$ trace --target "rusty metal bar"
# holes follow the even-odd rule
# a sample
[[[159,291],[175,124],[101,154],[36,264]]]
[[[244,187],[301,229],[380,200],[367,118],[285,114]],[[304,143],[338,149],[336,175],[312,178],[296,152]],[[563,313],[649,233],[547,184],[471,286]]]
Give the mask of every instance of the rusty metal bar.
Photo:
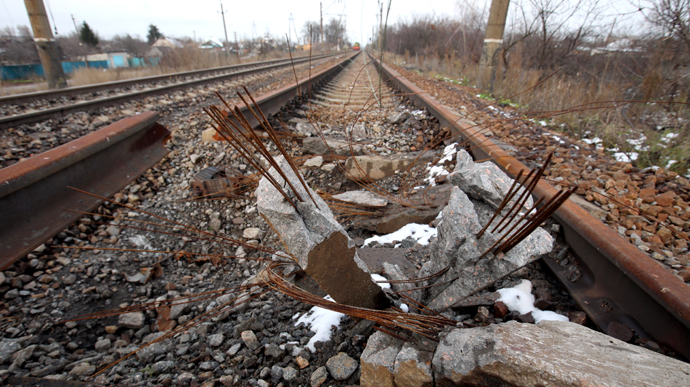
[[[74,187],[102,196],[109,197],[123,188],[166,155],[168,151],[164,145],[171,132],[156,122],[158,114],[154,112],[144,112],[132,117],[124,119],[95,132],[6,168],[0,170],[0,255],[0,270],[4,270],[9,265],[27,254],[79,218],[80,214],[64,210],[91,211],[103,202],[99,199],[84,195],[69,188]]]
[[[690,359],[690,287],[674,276],[611,229],[569,199],[552,216],[563,228],[563,236],[573,255],[582,274],[578,281],[571,281],[559,264],[549,258],[544,260],[571,293],[579,305],[602,330],[606,331],[609,324],[616,321],[633,328],[640,337],[653,340],[675,350],[679,354]],[[449,127],[458,140],[470,142],[474,159],[492,159],[500,168],[514,176],[526,167],[478,131],[461,121],[460,117],[449,111],[429,95],[388,66],[383,64],[384,76],[417,105],[425,108],[440,121],[441,125]],[[534,191],[536,198],[555,196],[558,191],[545,181],[540,181]]]

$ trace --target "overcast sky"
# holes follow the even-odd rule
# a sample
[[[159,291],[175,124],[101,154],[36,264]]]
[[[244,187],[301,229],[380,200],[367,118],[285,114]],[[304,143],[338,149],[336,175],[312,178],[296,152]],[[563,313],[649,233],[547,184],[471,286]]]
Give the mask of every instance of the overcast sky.
[[[84,21],[102,37],[110,38],[115,35],[137,35],[145,39],[149,24],[155,24],[164,35],[173,37],[196,36],[199,40],[211,38],[221,40],[224,34],[219,0],[120,0],[116,1],[54,0],[43,0],[51,22],[56,27],[60,35],[66,35],[76,30],[71,15],[76,19],[78,24]],[[226,21],[229,40],[234,40],[234,31],[240,36],[252,37],[252,30],[263,36],[268,30],[273,36],[283,36],[288,32],[290,13],[294,18],[295,29],[299,35],[305,21],[319,21],[319,0],[253,0],[247,1],[225,0],[222,5],[226,11]],[[371,34],[372,26],[376,22],[377,2],[370,0],[324,0],[323,4],[324,12],[324,23],[343,14],[351,41],[365,42]],[[417,0],[393,0],[389,18],[391,24],[401,18],[408,18],[414,14],[443,14],[451,16],[457,14],[456,0],[436,0],[421,2]],[[0,26],[30,25],[23,0],[0,0],[4,4],[0,11]]]

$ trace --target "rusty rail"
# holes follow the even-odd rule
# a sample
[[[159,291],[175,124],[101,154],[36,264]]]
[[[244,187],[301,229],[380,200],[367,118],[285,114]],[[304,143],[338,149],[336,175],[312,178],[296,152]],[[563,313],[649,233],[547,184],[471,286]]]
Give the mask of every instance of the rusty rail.
[[[291,100],[299,96],[306,96],[314,89],[329,81],[336,75],[350,62],[360,53],[358,52],[353,55],[350,55],[342,61],[330,67],[314,74],[297,82],[261,96],[255,99],[256,103],[264,114],[268,115],[277,113],[281,108]],[[237,106],[248,121],[251,127],[256,128],[259,124],[255,117],[249,112],[249,108],[244,104],[240,102]],[[243,127],[231,114],[228,118],[238,127]],[[216,132],[214,139],[219,140],[223,140]]]
[[[158,114],[154,112],[144,112],[117,122],[102,129],[56,148],[0,170],[0,259],[0,270],[4,270],[9,265],[27,254],[78,219],[81,215],[63,210],[91,211],[103,202],[79,193],[67,187],[73,187],[106,197],[110,197],[144,172],[168,153],[164,143],[171,132],[156,122]]]
[[[606,331],[609,324],[615,321],[631,327],[641,337],[661,343],[690,359],[690,287],[674,276],[649,257],[572,201],[568,199],[552,217],[563,227],[563,236],[582,273],[581,278],[575,282],[570,281],[563,270],[555,261],[548,259],[544,260],[577,301],[579,305],[602,330]],[[444,107],[429,95],[388,66],[383,64],[384,77],[418,106],[424,107],[444,125],[450,128],[460,141],[469,141],[475,159],[492,159],[500,168],[514,176],[522,169],[530,169]],[[534,191],[536,198],[553,197],[558,191],[542,179]]]
[[[244,69],[230,73],[211,76],[132,92],[86,101],[20,114],[0,118],[0,128],[37,122],[53,118],[62,117],[75,112],[95,109],[102,107],[115,105],[133,100],[155,95],[163,94],[182,89],[203,84],[252,74],[285,66],[293,65],[290,60],[281,60],[280,62],[257,67],[249,65],[242,65]],[[74,95],[85,93],[84,88],[91,88],[95,91],[100,89],[102,85],[94,85],[76,89],[82,89],[76,91],[67,89],[66,93],[72,91]],[[306,63],[310,58],[302,58],[294,60],[295,64]],[[164,75],[156,78],[169,79],[176,78],[175,74]],[[57,91],[43,92],[49,94],[60,94],[66,91]],[[136,80],[120,81],[125,84]],[[110,84],[107,89],[116,87]]]

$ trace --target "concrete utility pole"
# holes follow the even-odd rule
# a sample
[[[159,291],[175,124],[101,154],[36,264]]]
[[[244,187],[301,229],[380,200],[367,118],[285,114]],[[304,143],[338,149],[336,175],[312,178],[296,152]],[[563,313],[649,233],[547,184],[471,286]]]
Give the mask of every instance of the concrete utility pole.
[[[235,30],[234,34],[235,40],[236,51],[238,63],[240,62],[240,58],[239,49],[237,38],[237,33]]]
[[[229,48],[227,32],[226,24],[225,19],[225,13],[223,9],[222,0],[220,3],[221,9],[221,13],[223,21],[225,37],[225,45],[226,57],[230,56],[229,55]]]
[[[66,79],[59,56],[58,48],[51,29],[44,4],[42,0],[25,0],[25,4],[32,28],[38,52],[48,83],[50,89],[67,87]]]
[[[492,93],[496,74],[496,67],[498,59],[498,52],[503,42],[503,36],[510,0],[492,0],[488,22],[480,60],[477,84],[477,88],[481,89],[487,77],[489,84],[488,90]]]
[[[323,24],[323,17],[322,8],[322,4],[320,1],[320,24],[321,46],[321,50],[323,53],[324,49],[324,43]]]

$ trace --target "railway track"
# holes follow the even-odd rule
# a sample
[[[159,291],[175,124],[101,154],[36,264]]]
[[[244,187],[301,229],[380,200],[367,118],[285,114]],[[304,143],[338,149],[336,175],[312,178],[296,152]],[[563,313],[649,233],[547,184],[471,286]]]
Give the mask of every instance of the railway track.
[[[390,154],[392,149],[415,150],[432,141],[445,126],[463,140],[469,141],[475,159],[491,159],[513,176],[525,166],[506,153],[497,145],[460,121],[458,117],[386,65],[382,65],[387,82],[379,88],[376,67],[360,54],[349,67],[345,61],[298,83],[256,98],[256,103],[264,111],[277,117],[301,116],[319,124],[325,135],[343,138],[346,127],[353,132],[353,137],[371,138],[364,147],[378,154]],[[563,238],[583,274],[579,281],[572,282],[557,263],[543,260],[571,293],[582,310],[605,332],[613,321],[631,327],[639,337],[660,343],[686,358],[690,358],[690,293],[685,285],[597,220],[571,202],[567,203],[553,217],[563,230]],[[222,231],[233,235],[250,226],[260,227],[248,193],[246,199],[237,199],[234,211],[222,203],[186,203],[187,216],[200,222],[200,227],[209,227],[214,219],[225,218],[228,224]],[[178,220],[184,220],[173,202],[188,199],[184,192],[197,162],[179,161],[161,168],[169,173],[165,180],[179,174],[188,177],[169,184],[168,203],[158,206],[150,204],[141,207],[148,211],[159,211]],[[375,117],[400,111],[400,103],[392,103],[391,95],[402,93],[417,107],[426,109],[427,113],[416,111],[409,136],[386,128],[385,120]],[[26,168],[19,162],[8,176],[7,170],[0,170],[0,181],[31,181],[36,192],[50,192],[59,196],[63,194],[38,177],[31,177],[31,173],[50,167],[52,158],[42,160],[37,156],[34,167]],[[192,148],[181,152],[183,159],[192,154],[204,165],[212,165],[218,159],[211,154],[223,148],[216,142],[211,150],[206,150],[198,140],[199,132],[193,132],[186,137]],[[332,190],[341,190],[342,183],[334,179],[335,168],[306,169],[305,174],[312,184]],[[117,123],[122,128],[131,128],[137,125],[159,131],[153,145],[159,150],[165,136],[155,124],[156,115],[139,116],[140,120]],[[18,258],[33,250],[36,244],[46,240],[45,236],[57,234],[70,222],[78,220],[79,215],[41,235],[13,256]],[[16,206],[8,194],[0,196],[0,215],[11,216]],[[225,270],[236,273],[240,279],[259,267],[240,263]],[[0,237],[18,240],[31,231],[10,228],[0,231]],[[100,195],[107,196],[117,191],[142,172],[131,172],[129,176]],[[545,182],[540,182],[535,192],[536,197],[553,194],[554,188]],[[304,103],[304,111],[294,104],[286,111],[285,104],[296,97],[305,98],[311,95],[311,100]],[[32,202],[34,212],[41,213],[43,203],[51,201],[49,196]],[[92,261],[97,255],[71,257],[76,262]],[[151,298],[151,287],[147,286],[142,297],[131,299],[142,301]],[[295,123],[283,122],[287,129],[298,131],[301,120]],[[223,283],[220,275],[209,273],[201,275]],[[278,243],[267,236],[261,239],[263,244]],[[109,246],[101,239],[93,243],[97,247]],[[83,208],[95,208],[102,202],[94,201]],[[175,239],[167,243],[173,249],[179,241]],[[242,166],[237,160],[232,165],[243,171]],[[292,143],[294,151],[302,147],[299,143]],[[388,186],[395,190],[398,184],[394,181]],[[151,262],[150,258],[141,257],[142,262]],[[78,206],[63,204],[71,209]],[[3,261],[4,268],[10,261]],[[141,233],[149,238],[151,234]]]
[[[335,54],[330,54],[308,58],[285,59],[257,62],[154,76],[64,89],[0,97],[0,110],[4,113],[0,120],[0,128],[37,122],[81,111],[96,109],[100,107],[116,105],[125,102],[214,82],[270,71],[278,68],[323,59]]]

